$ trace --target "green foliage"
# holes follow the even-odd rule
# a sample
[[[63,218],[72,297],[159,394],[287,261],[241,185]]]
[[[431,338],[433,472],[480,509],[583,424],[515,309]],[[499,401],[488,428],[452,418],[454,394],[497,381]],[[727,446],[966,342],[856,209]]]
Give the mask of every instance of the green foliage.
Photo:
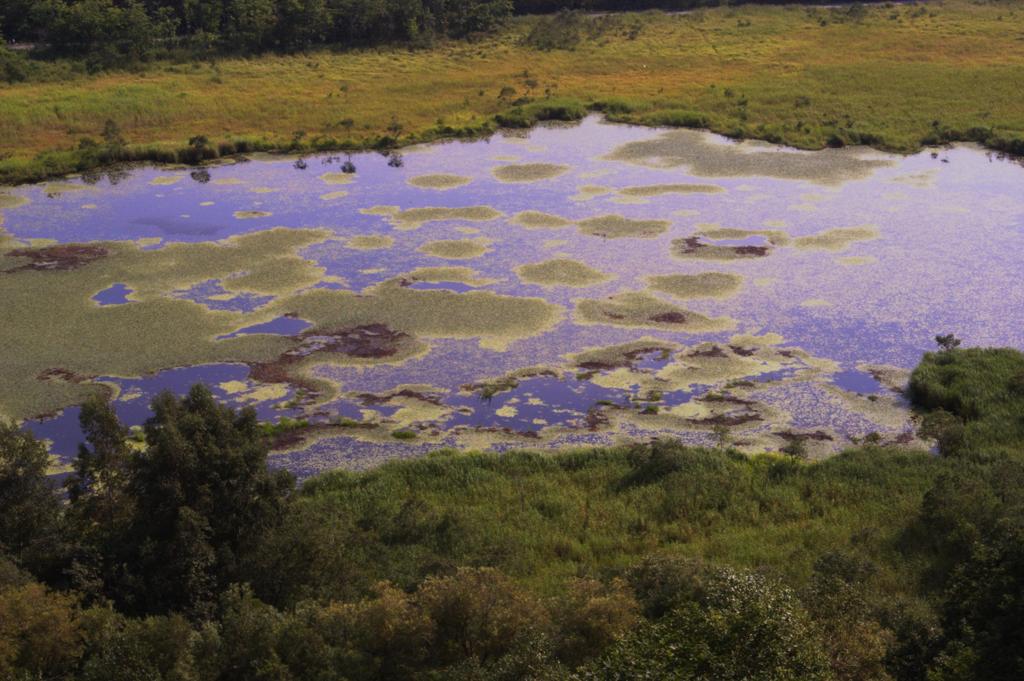
[[[7,553],[29,569],[44,570],[57,530],[59,504],[46,477],[49,464],[49,456],[45,447],[28,433],[23,432],[13,424],[0,420],[0,555]]]
[[[592,669],[583,674],[583,679],[644,679],[720,681],[747,679],[779,679],[823,680],[833,678],[811,621],[792,591],[757,574],[720,569],[712,572],[701,585],[698,598],[678,607],[663,618],[640,628],[616,646]]]
[[[961,422],[973,456],[941,457],[873,446],[813,464],[781,456],[746,457],[730,450],[694,449],[669,442],[558,453],[438,453],[357,473],[338,471],[310,480],[293,496],[291,477],[267,470],[266,432],[250,410],[238,413],[217,404],[201,386],[182,399],[157,397],[141,453],[124,445],[129,436],[106,402],[93,400],[82,408],[86,438],[69,485],[69,505],[62,516],[45,485],[45,451],[13,426],[0,426],[0,523],[9,557],[0,555],[0,679],[215,681],[372,681],[630,679],[729,679],[935,681],[1018,678],[1024,661],[1024,461],[1016,444],[1000,439],[996,454],[971,432],[973,422],[995,431],[1020,417],[999,402],[1019,390],[1019,353],[952,348],[925,357],[917,372],[923,414]],[[48,546],[49,563],[24,560],[35,537],[6,519],[39,511],[39,534],[64,537]]]
[[[951,345],[950,349],[934,353],[926,353],[909,380],[912,403],[931,414],[925,420],[926,434],[936,438],[945,453],[969,453],[976,456],[1019,455],[1024,447],[1024,394],[1021,388],[1021,378],[1024,374],[1024,353],[1013,349],[972,348],[962,349]]]
[[[568,99],[549,99],[516,106],[495,116],[495,121],[503,127],[518,128],[530,127],[541,121],[553,120],[560,121],[573,121],[582,119],[586,115],[587,109],[580,101]]]

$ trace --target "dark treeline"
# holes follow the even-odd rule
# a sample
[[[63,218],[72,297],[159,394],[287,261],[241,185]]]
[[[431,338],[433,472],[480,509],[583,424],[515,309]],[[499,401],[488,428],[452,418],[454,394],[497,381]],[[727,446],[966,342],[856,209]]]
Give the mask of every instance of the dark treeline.
[[[143,443],[133,440],[105,401],[91,400],[81,411],[85,442],[61,493],[51,487],[45,446],[11,424],[0,424],[0,679],[7,681],[368,681],[659,680],[1012,681],[1024,675],[1024,356],[1013,350],[961,350],[946,336],[943,351],[927,354],[911,380],[911,395],[923,413],[923,429],[939,441],[940,456],[867,446],[812,465],[787,456],[746,457],[734,451],[693,449],[670,443],[560,453],[439,454],[355,474],[337,471],[296,486],[292,475],[268,469],[265,430],[251,412],[221,407],[201,385],[180,399],[166,393],[156,398]]]
[[[7,41],[37,45],[36,54],[84,59],[91,68],[109,68],[176,54],[199,56],[226,53],[252,54],[269,50],[296,51],[319,45],[354,47],[393,42],[424,46],[439,38],[464,38],[491,32],[515,13],[553,13],[565,10],[621,11],[657,8],[675,10],[722,4],[717,0],[5,0],[0,5],[0,32]],[[6,70],[8,81],[18,74],[15,58],[0,47],[0,71]]]

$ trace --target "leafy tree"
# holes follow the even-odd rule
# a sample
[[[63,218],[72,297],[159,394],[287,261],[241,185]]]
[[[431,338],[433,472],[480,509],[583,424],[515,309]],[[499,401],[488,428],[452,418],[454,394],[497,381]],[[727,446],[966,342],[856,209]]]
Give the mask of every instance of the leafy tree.
[[[0,679],[61,679],[73,670],[82,651],[78,609],[72,596],[53,592],[37,582],[29,582],[11,586],[0,585]]]
[[[216,596],[238,577],[242,561],[257,544],[265,531],[279,523],[288,497],[294,486],[294,478],[287,472],[267,469],[267,445],[262,437],[254,410],[246,409],[239,413],[217,403],[207,388],[198,384],[180,401],[168,392],[157,396],[151,404],[155,415],[145,424],[147,451],[136,459],[131,485],[138,509],[131,538],[138,551],[137,567],[144,585],[138,594],[142,611],[157,613],[175,609],[197,615],[208,614]]]
[[[50,558],[58,526],[59,502],[47,479],[49,456],[43,444],[13,424],[0,420],[0,551],[7,552],[26,567],[40,569]]]
[[[1001,521],[989,542],[975,544],[969,558],[954,573],[943,608],[943,620],[946,642],[929,677],[935,681],[967,681],[971,679],[985,679],[989,681],[1011,681],[1024,677],[1024,525],[1022,516]]]
[[[758,575],[722,569],[710,576],[698,600],[685,603],[657,622],[642,626],[583,674],[587,680],[657,679],[667,681],[726,681],[748,679],[813,681],[831,678],[827,663],[808,617],[791,591]]]
[[[258,52],[270,46],[272,33],[277,20],[274,0],[228,0],[224,16],[223,43],[229,49],[247,52]]]

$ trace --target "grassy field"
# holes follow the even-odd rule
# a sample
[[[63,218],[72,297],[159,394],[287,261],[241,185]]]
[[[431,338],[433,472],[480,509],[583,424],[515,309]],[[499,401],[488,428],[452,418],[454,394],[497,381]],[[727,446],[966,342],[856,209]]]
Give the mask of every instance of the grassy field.
[[[574,49],[539,50],[522,42],[539,18],[518,18],[502,34],[476,43],[449,43],[423,50],[387,49],[223,60],[213,63],[155,63],[142,70],[13,85],[0,88],[0,182],[15,182],[88,167],[103,157],[77,150],[83,136],[98,140],[107,119],[115,121],[130,149],[126,157],[171,160],[193,135],[207,135],[213,144],[245,138],[249,148],[360,148],[490,131],[498,119],[526,125],[539,117],[574,117],[589,109],[601,109],[616,119],[649,124],[702,126],[737,137],[754,137],[810,148],[857,141],[890,150],[912,151],[927,143],[971,139],[1002,150],[1021,151],[1024,142],[1024,8],[1014,3],[953,2],[831,10],[795,6],[724,8],[679,15],[648,13],[587,18]]]

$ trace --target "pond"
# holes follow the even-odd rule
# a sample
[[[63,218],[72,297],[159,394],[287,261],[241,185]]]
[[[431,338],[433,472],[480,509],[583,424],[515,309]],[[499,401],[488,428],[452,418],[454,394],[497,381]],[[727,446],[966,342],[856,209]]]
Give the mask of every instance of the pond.
[[[442,448],[560,447],[672,437],[695,443],[727,442],[745,451],[773,450],[800,439],[813,457],[825,456],[869,435],[884,442],[914,443],[914,428],[900,388],[937,333],[956,333],[966,344],[1024,347],[1024,167],[972,146],[956,146],[903,157],[860,148],[806,152],[690,131],[612,125],[592,116],[578,125],[543,127],[484,140],[424,145],[389,155],[262,157],[205,168],[137,168],[0,191],[0,349],[0,413],[47,439],[60,465],[68,465],[79,439],[76,405],[96,391],[107,391],[126,423],[142,424],[151,398],[164,388],[180,393],[199,380],[234,406],[254,406],[265,421],[306,418],[309,425],[279,437],[274,462],[304,475],[335,466],[359,467]]]

